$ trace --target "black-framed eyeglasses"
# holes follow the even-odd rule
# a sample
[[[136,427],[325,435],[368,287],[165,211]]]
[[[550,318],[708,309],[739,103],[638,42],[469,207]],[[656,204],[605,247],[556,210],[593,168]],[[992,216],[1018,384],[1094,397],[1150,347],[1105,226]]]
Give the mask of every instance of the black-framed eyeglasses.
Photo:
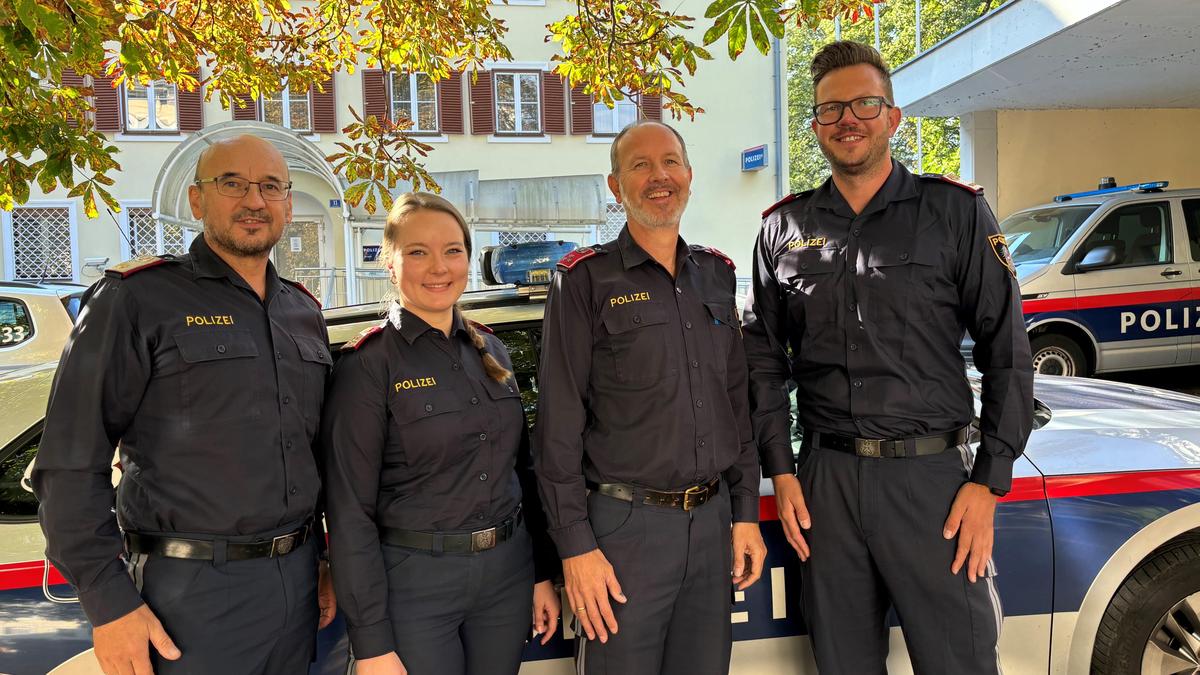
[[[818,124],[827,125],[837,123],[842,117],[847,105],[858,120],[864,121],[877,118],[886,107],[895,107],[883,96],[867,96],[848,101],[830,101],[813,106],[812,111],[814,118]]]
[[[247,195],[251,185],[257,185],[261,196],[264,200],[279,201],[286,199],[290,192],[292,185],[291,181],[286,182],[277,180],[253,181],[234,176],[221,176],[212,178],[194,180],[196,185],[212,182],[218,193],[231,198],[242,198]]]

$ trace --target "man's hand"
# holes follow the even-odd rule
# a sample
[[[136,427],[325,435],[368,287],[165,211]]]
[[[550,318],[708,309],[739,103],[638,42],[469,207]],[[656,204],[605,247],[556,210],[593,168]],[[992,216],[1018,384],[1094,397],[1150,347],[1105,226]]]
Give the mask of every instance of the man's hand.
[[[407,675],[407,671],[395,651],[379,656],[355,661],[355,672],[359,675]]]
[[[760,578],[765,560],[766,548],[757,523],[743,522],[734,522],[731,532],[733,561],[732,580],[739,592],[753,585]]]
[[[533,588],[532,625],[537,634],[541,635],[540,644],[545,645],[555,634],[561,611],[561,605],[559,595],[550,581],[543,581],[535,584]]]
[[[336,597],[328,562],[323,560],[319,564],[319,575],[317,592],[319,608],[318,630],[325,628],[332,623],[336,615]]]
[[[603,643],[607,642],[609,632],[616,634],[618,627],[609,599],[609,595],[618,602],[625,603],[626,599],[616,578],[613,567],[598,548],[587,553],[563,559],[563,570],[568,599],[583,629],[589,640],[598,638]]]
[[[147,605],[143,604],[133,611],[113,621],[94,628],[93,632],[94,652],[105,675],[153,675],[148,646],[153,645],[160,655],[167,660],[178,660],[182,654],[167,634],[159,621]]]
[[[994,516],[997,498],[988,487],[977,483],[967,482],[960,488],[952,505],[949,516],[944,526],[944,538],[951,539],[958,535],[957,551],[951,567],[952,574],[958,574],[966,561],[968,578],[972,583],[984,576],[992,553]]]
[[[799,482],[795,474],[788,473],[773,476],[772,479],[779,517],[787,540],[798,554],[800,560],[806,561],[811,554],[809,546],[803,535],[802,529],[811,529],[811,520]]]

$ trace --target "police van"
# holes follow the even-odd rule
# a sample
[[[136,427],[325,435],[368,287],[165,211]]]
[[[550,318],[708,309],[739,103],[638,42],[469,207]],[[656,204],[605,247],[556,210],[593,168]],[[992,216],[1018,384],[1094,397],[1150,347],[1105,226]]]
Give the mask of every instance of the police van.
[[[1103,372],[1200,364],[1200,189],[1168,190],[1165,180],[1118,186],[1107,177],[1097,190],[1059,195],[1053,202],[1016,212],[1000,223],[1020,282],[1024,315],[1037,372],[1044,374],[1086,376]]]

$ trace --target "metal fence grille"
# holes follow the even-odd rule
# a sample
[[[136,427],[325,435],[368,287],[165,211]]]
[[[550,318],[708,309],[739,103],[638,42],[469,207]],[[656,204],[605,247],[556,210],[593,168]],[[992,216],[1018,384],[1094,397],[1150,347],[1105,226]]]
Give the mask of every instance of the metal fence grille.
[[[74,268],[71,245],[70,210],[65,207],[39,207],[35,208],[16,208],[12,214],[12,233],[14,270],[13,279],[18,280],[43,280],[68,281],[74,279]]]
[[[166,254],[181,255],[186,252],[187,246],[183,229],[178,224],[161,224],[154,219],[152,209],[141,207],[128,209],[128,215],[131,257]]]
[[[616,239],[625,223],[626,219],[624,206],[614,202],[606,203],[606,222],[600,226],[597,235],[597,239],[598,243],[604,243]]]
[[[498,232],[498,238],[499,244],[504,246],[546,240],[546,232]]]

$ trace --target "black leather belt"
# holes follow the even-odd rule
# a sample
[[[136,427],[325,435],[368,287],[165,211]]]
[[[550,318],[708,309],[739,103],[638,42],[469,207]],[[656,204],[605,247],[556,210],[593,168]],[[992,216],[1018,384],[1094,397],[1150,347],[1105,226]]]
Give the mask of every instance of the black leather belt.
[[[200,560],[213,560],[215,544],[221,540],[203,540],[144,534],[133,532],[125,532],[124,536],[127,549],[130,553],[156,555],[164,557]],[[311,524],[306,524],[297,530],[274,537],[269,540],[254,542],[226,542],[226,560],[232,561],[281,556],[285,555],[297,549],[306,542],[311,532]]]
[[[598,484],[588,481],[587,488],[603,495],[630,502],[634,501],[636,492],[642,494],[642,504],[680,509],[687,511],[699,507],[718,494],[720,482],[719,477],[715,477],[707,483],[696,485],[679,492],[670,492],[658,491],[631,485],[610,483]]]
[[[810,433],[816,437],[816,447],[852,454],[862,457],[887,458],[899,458],[937,454],[967,442],[969,434],[969,426],[954,431],[933,435],[896,439],[866,439],[829,433],[804,431],[807,437]]]
[[[390,528],[380,528],[380,540],[388,544],[434,552],[467,553],[475,553],[491,549],[515,535],[522,520],[522,513],[519,508],[514,514],[496,526],[470,533],[456,534],[431,533]]]

